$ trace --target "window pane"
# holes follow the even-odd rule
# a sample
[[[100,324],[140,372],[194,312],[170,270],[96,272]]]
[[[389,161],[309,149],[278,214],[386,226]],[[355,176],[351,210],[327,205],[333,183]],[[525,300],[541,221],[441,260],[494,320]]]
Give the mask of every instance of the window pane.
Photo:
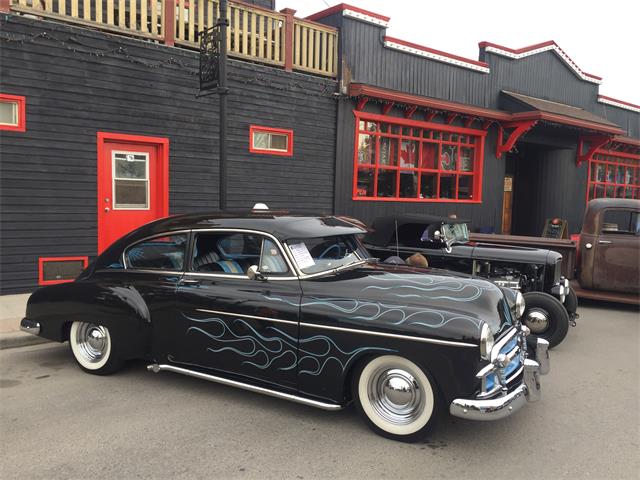
[[[372,197],[374,194],[374,169],[364,169],[360,168],[358,171],[357,185],[355,195],[359,197]]]
[[[421,168],[437,169],[437,164],[436,160],[437,156],[438,144],[432,143],[422,143],[422,161]]]
[[[375,164],[375,151],[376,145],[375,141],[376,137],[372,135],[360,134],[358,142],[358,164]]]
[[[270,148],[272,149],[286,151],[288,150],[288,139],[287,135],[279,134],[275,134],[270,134],[271,142]]]
[[[143,180],[147,178],[147,159],[146,155],[140,155],[116,153],[114,158],[115,166],[115,177],[125,179],[141,179]]]
[[[467,175],[462,175],[459,177],[458,190],[458,199],[473,199],[473,176]]]
[[[435,198],[436,194],[437,174],[422,173],[420,183],[420,198],[424,198],[426,199],[431,198]]]
[[[139,243],[126,251],[127,265],[131,268],[157,269],[174,270],[182,270],[184,265],[184,261],[186,241],[186,235],[182,234],[156,238]]]
[[[405,167],[416,168],[418,164],[418,142],[412,141],[403,140],[401,145],[400,160],[400,166]]]
[[[18,106],[17,102],[2,100],[0,103],[0,124],[9,125],[18,125]]]
[[[378,175],[378,182],[377,189],[378,197],[392,197],[396,196],[397,175],[397,171],[393,170],[379,170]]]
[[[609,183],[615,183],[615,166],[610,164],[607,165],[606,176],[606,182]]]
[[[455,185],[456,175],[441,175],[440,180],[440,198],[455,198]]]
[[[380,153],[379,164],[386,166],[397,166],[397,160],[398,140],[389,138],[381,137],[380,140]]]
[[[114,208],[133,208],[144,209],[148,208],[147,195],[148,185],[148,181],[122,180],[115,180],[114,197]]]
[[[269,134],[262,132],[253,132],[253,147],[257,149],[269,149]]]
[[[400,171],[400,187],[399,196],[402,198],[416,198],[417,196],[418,173],[409,171]]]
[[[473,172],[473,149],[465,147],[460,148],[460,165],[459,170],[466,172]]]
[[[592,166],[592,172],[591,177],[593,181],[602,182],[604,182],[605,176],[605,168],[604,164],[596,163],[595,162]]]
[[[625,170],[623,166],[618,166],[617,168],[616,183],[621,184],[625,183],[625,177],[624,170]]]
[[[259,271],[265,274],[286,273],[288,270],[286,263],[279,249],[272,240],[265,238],[263,242],[260,262]]]
[[[457,146],[453,145],[442,145],[441,162],[441,169],[450,171],[452,170],[456,170],[457,152]]]

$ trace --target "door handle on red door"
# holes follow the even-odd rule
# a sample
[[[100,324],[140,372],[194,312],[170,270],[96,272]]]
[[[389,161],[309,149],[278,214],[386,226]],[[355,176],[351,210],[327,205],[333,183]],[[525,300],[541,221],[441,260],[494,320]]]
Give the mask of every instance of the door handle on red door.
[[[610,244],[613,242],[606,240],[599,240],[599,242],[597,243],[602,244]]]
[[[104,211],[107,212],[111,211],[110,210],[110,208],[109,207],[105,207]]]

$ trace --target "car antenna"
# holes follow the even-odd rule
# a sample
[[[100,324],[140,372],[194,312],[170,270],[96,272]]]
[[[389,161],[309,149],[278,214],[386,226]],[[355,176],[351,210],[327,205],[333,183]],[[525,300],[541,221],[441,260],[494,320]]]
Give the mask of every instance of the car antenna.
[[[398,224],[397,219],[394,220],[395,224],[395,236],[396,250],[396,254],[398,258],[399,256],[399,250],[398,231]]]

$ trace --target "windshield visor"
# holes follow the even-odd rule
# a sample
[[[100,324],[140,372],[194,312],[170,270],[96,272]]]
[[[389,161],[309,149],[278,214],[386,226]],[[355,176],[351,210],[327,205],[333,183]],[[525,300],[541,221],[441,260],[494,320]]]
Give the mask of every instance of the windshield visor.
[[[334,236],[300,239],[291,239],[286,242],[289,250],[299,270],[306,274],[314,274],[333,270],[354,264],[359,263],[369,257],[367,252],[354,235],[346,235],[344,236]]]

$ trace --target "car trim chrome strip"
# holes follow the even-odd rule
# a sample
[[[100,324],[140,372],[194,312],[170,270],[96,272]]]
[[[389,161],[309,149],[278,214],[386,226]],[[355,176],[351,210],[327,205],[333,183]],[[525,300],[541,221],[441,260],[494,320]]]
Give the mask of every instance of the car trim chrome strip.
[[[342,410],[343,406],[339,404],[328,403],[315,400],[258,386],[221,377],[203,373],[167,364],[152,364],[147,367],[148,371],[156,373],[163,371],[169,371],[217,383],[242,389],[274,397],[291,401],[297,403],[330,411]]]
[[[239,274],[210,273],[211,272],[185,272],[185,275],[192,276],[201,276],[215,278],[236,279],[249,280],[249,277],[247,275]],[[265,281],[275,281],[292,280],[299,281],[298,277],[292,276],[284,276],[280,277],[263,274],[265,277]]]
[[[283,323],[297,325],[299,324],[299,322],[290,320],[277,319],[273,318],[249,315],[230,312],[226,312],[206,309],[202,309],[198,308],[196,311],[207,313],[211,313],[221,315],[231,316],[235,316],[250,319],[279,323]]]
[[[299,326],[348,332],[391,338],[416,341],[450,346],[471,347],[478,348],[478,345],[469,343],[443,340],[429,338],[419,337],[397,334],[356,329],[318,324],[313,324],[301,322]]]

